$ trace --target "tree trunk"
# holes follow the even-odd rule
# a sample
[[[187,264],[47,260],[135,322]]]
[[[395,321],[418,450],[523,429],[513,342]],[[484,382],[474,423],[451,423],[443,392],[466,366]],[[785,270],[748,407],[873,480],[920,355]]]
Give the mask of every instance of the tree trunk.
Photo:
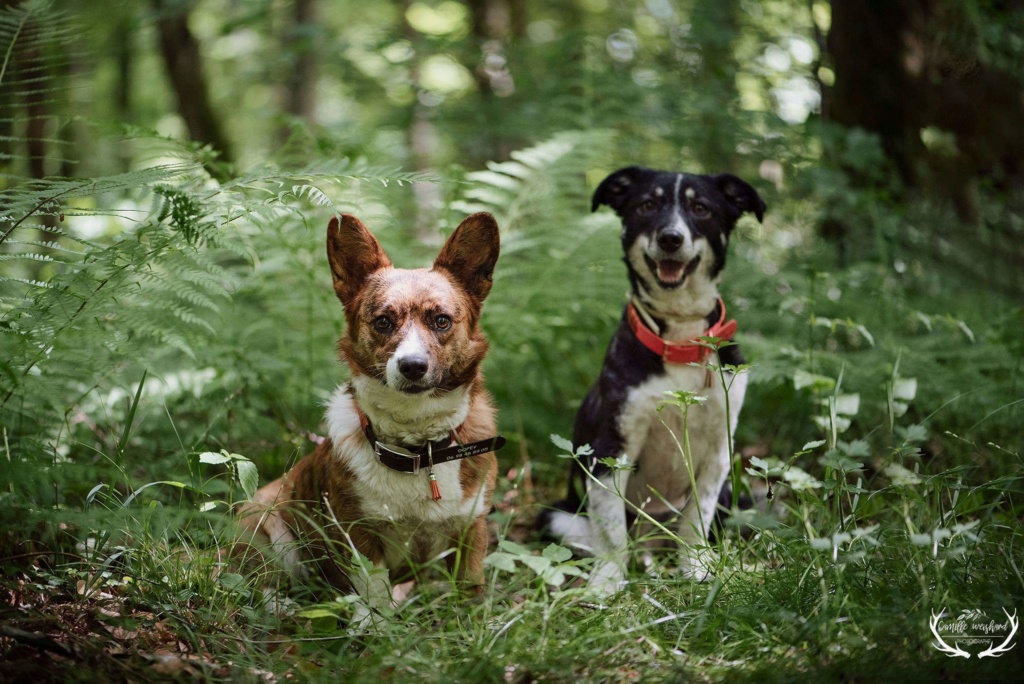
[[[988,3],[965,3],[954,0],[832,0],[832,22],[826,42],[835,68],[835,85],[831,88],[828,115],[832,121],[876,133],[906,187],[937,202],[950,202],[961,220],[972,228],[935,222],[928,224],[929,240],[908,245],[920,252],[941,241],[954,245],[950,253],[935,252],[932,259],[958,271],[971,270],[977,281],[999,288],[1007,287],[999,274],[1019,272],[1019,238],[1005,227],[982,222],[982,187],[1004,193],[999,202],[1011,202],[1024,186],[1024,73],[1020,53],[1013,46],[1024,39],[1024,32],[1013,18],[1024,10],[1024,0],[994,0]],[[844,240],[857,228],[836,214],[822,232]],[[853,184],[869,190],[883,181],[875,173],[846,169]],[[949,255],[968,256],[958,263]]]
[[[26,150],[29,172],[32,178],[41,179],[47,175],[47,130],[51,117],[45,91],[50,84],[41,57],[36,49],[32,48],[21,53],[23,61],[19,73],[19,80],[26,82],[24,101],[26,120]]]
[[[134,47],[133,43],[134,31],[134,22],[128,17],[118,22],[113,31],[112,40],[114,44],[114,52],[117,69],[117,78],[114,94],[114,109],[120,121],[126,123],[132,120],[131,94],[133,87],[133,73]]]
[[[978,219],[976,188],[979,178],[988,177],[1009,188],[1024,183],[1024,126],[1024,78],[981,61],[982,39],[965,7],[951,0],[832,0],[832,24],[827,41],[836,75],[828,110],[831,120],[849,127],[859,127],[878,134],[905,183],[939,198],[951,197],[962,219],[972,222]],[[1022,0],[1006,0],[993,3],[979,21],[988,22],[1024,10]],[[938,151],[926,149],[921,133],[928,126],[953,137],[952,149]]]
[[[285,83],[285,112],[291,117],[302,120],[309,125],[314,124],[316,105],[316,86],[317,70],[315,36],[317,14],[316,9],[316,0],[295,0],[292,24],[289,28],[285,41],[285,49],[292,58],[291,69]],[[282,132],[282,138],[286,140],[289,134],[289,125]]]
[[[432,108],[425,106],[420,100],[420,65],[423,58],[423,43],[418,33],[406,20],[406,14],[411,4],[410,0],[401,0],[399,7],[402,15],[402,33],[413,47],[414,54],[410,62],[409,78],[416,96],[410,108],[407,132],[408,147],[412,169],[419,172],[429,172],[434,170],[438,133],[432,119]],[[432,183],[413,183],[412,188],[415,205],[415,233],[418,240],[427,244],[440,244],[440,236],[436,229],[436,221],[442,200],[440,187]]]
[[[30,178],[41,179],[47,177],[48,147],[48,135],[51,130],[55,131],[55,118],[50,108],[53,92],[62,76],[46,68],[45,60],[38,46],[31,43],[26,47],[18,52],[18,66],[16,79],[21,82],[24,89],[23,102],[25,117],[25,144],[28,167]],[[57,226],[57,217],[50,213],[41,213],[39,217],[42,242],[55,242],[59,236],[53,231]]]
[[[134,54],[135,21],[130,18],[124,18],[115,25],[111,38],[113,42],[117,76],[113,97],[113,108],[120,123],[131,123],[133,119],[133,113],[131,95],[134,85],[133,72]],[[127,171],[131,165],[131,153],[129,144],[126,140],[118,148],[118,158],[122,170]]]
[[[828,49],[835,64],[836,80],[830,94],[829,112],[832,120],[847,127],[859,127],[879,134],[887,153],[896,164],[904,179],[912,182],[916,175],[913,161],[920,153],[920,139],[915,137],[915,116],[910,107],[920,104],[917,84],[907,77],[904,67],[904,38],[910,22],[906,0],[833,0],[831,28],[827,40]]]
[[[524,0],[468,0],[471,17],[471,32],[473,47],[471,70],[476,78],[479,90],[484,96],[509,94],[512,83],[504,53],[504,48],[510,40],[518,40],[526,35],[527,14]]]
[[[177,99],[179,113],[184,120],[191,139],[209,146],[219,154],[220,161],[229,164],[233,161],[231,146],[223,133],[221,125],[210,102],[198,43],[188,26],[188,10],[169,0],[152,0],[157,13],[157,28],[161,53],[170,82]],[[213,168],[208,168],[214,175],[222,176],[224,172]]]
[[[734,168],[737,142],[734,120],[731,110],[735,109],[738,95],[735,84],[737,69],[733,46],[738,33],[738,2],[734,0],[698,0],[691,18],[693,26],[691,34],[700,48],[701,61],[693,101],[697,107],[697,119],[695,129],[702,132],[692,147],[706,172]]]
[[[525,0],[466,0],[471,16],[471,32],[470,45],[466,65],[474,76],[480,96],[483,115],[487,117],[489,110],[502,107],[498,99],[512,94],[516,87],[508,60],[507,49],[510,41],[523,38],[526,32],[527,16]],[[482,163],[488,160],[507,158],[508,154],[519,146],[515,140],[495,132],[488,132],[484,137],[484,144],[479,147],[473,161]]]
[[[6,83],[13,79],[13,70],[10,75],[5,76],[4,83],[0,83],[0,166],[5,173],[11,173],[15,172],[16,156],[12,139],[15,135],[14,122],[17,106],[15,93],[10,87],[6,87]],[[0,10],[4,10],[14,4],[14,0],[0,0]]]

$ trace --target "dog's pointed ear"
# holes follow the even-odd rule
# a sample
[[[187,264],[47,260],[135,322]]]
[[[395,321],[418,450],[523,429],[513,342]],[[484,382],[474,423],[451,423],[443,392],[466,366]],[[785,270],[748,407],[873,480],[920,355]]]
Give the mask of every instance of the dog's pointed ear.
[[[494,217],[488,213],[482,212],[471,215],[462,221],[455,231],[450,235],[433,265],[433,269],[442,269],[450,273],[478,305],[486,298],[491,288],[494,268],[499,255],[500,244],[499,229]]]
[[[621,216],[629,193],[630,188],[644,171],[641,167],[632,166],[620,169],[611,174],[600,183],[593,195],[591,208],[593,213],[602,205],[609,205],[617,214]]]
[[[332,273],[334,290],[340,301],[346,307],[361,289],[369,276],[382,268],[390,267],[392,263],[377,240],[359,219],[349,214],[343,214],[339,221],[338,217],[332,217],[329,223],[327,233],[327,254]]]
[[[716,183],[730,203],[741,213],[753,213],[759,222],[763,222],[763,218],[767,205],[757,192],[750,184],[731,174],[721,174],[714,177]]]

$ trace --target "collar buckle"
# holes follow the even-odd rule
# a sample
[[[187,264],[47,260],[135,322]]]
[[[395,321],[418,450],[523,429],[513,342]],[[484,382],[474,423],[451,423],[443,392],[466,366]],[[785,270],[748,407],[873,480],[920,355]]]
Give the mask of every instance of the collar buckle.
[[[419,473],[421,469],[421,455],[407,450],[402,447],[395,445],[385,445],[378,441],[374,441],[374,450],[379,462],[392,470],[405,474],[415,475]],[[411,470],[404,467],[396,467],[387,461],[398,461],[403,464],[411,464]]]

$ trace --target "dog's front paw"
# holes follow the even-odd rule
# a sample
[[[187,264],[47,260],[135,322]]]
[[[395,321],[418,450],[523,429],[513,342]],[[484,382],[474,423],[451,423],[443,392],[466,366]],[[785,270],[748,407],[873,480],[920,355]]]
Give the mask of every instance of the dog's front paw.
[[[598,561],[591,571],[588,584],[589,591],[601,598],[610,597],[622,589],[626,585],[624,568],[619,564],[612,561]]]
[[[718,564],[718,558],[716,553],[706,548],[694,548],[690,547],[681,552],[679,572],[683,578],[699,582],[706,582],[714,580],[715,576],[714,571]]]

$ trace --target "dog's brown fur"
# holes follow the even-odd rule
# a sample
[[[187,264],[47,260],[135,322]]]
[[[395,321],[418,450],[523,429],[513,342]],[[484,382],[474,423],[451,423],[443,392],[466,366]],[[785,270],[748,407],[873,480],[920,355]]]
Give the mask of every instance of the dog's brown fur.
[[[346,411],[370,414],[381,406],[360,406],[359,386],[373,386],[375,392],[387,392],[386,364],[403,338],[415,331],[431,358],[432,388],[422,401],[456,391],[464,392],[468,410],[456,432],[463,443],[489,438],[496,435],[495,411],[483,384],[480,365],[488,345],[478,325],[482,304],[491,287],[492,270],[498,255],[498,228],[490,214],[476,214],[467,218],[450,237],[431,269],[396,270],[375,238],[358,219],[348,214],[328,225],[327,251],[336,293],[344,307],[348,329],[338,344],[341,357],[351,369],[352,381],[343,396],[331,402]],[[353,415],[328,417],[344,427],[282,477],[260,489],[241,513],[242,524],[258,541],[283,546],[292,541],[297,549],[285,552],[288,565],[300,560],[337,588],[348,591],[361,588],[353,573],[353,550],[397,579],[437,555],[439,549],[456,549],[446,557],[448,565],[469,587],[481,588],[488,537],[486,516],[495,483],[497,463],[493,452],[444,465],[457,467],[462,511],[473,511],[471,517],[457,514],[433,520],[438,505],[454,506],[455,502],[431,502],[426,472],[406,476],[422,481],[423,508],[433,519],[390,519],[375,511],[366,496],[381,497],[377,474],[385,481],[392,475],[372,470],[386,466],[369,460],[368,441]],[[394,333],[382,333],[373,326],[375,318],[384,315],[394,322]],[[432,324],[440,313],[451,317],[451,327],[444,331]],[[380,441],[399,441],[382,426],[375,425]],[[423,429],[445,432],[443,424]],[[424,433],[421,440],[437,438]]]

